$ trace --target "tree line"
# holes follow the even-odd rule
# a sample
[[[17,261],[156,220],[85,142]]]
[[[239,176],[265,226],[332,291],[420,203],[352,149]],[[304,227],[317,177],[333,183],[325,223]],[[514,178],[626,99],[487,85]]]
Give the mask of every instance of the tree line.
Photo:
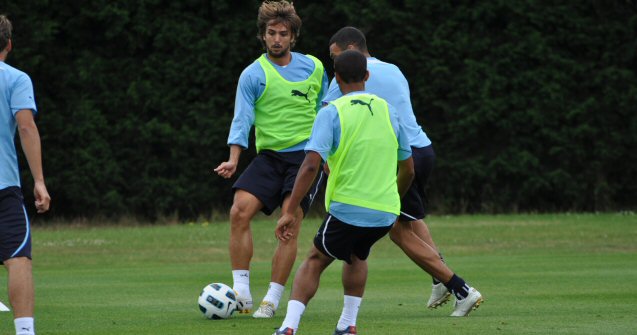
[[[409,81],[414,109],[437,154],[437,164],[429,187],[431,211],[443,213],[633,210],[637,205],[637,3],[633,0],[600,1],[496,0],[474,1],[390,0],[328,1],[294,3],[304,23],[295,51],[317,55],[332,76],[327,42],[332,34],[345,25],[357,26],[366,32],[371,55],[400,66]],[[32,78],[40,114],[37,120],[42,137],[45,173],[54,204],[49,217],[131,216],[152,220],[165,215],[194,218],[227,211],[232,199],[231,182],[216,176],[211,170],[228,157],[226,141],[232,116],[236,86],[240,72],[264,51],[256,37],[256,15],[260,1],[227,1],[217,0],[61,1],[30,0],[7,2],[2,11],[12,19],[14,50],[6,61],[28,73]],[[25,160],[21,158],[24,187],[32,187]],[[240,172],[254,155],[254,145],[242,155]]]

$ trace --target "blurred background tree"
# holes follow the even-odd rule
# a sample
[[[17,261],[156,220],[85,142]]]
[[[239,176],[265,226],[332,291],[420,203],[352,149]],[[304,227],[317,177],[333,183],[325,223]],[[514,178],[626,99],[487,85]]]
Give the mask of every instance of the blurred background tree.
[[[438,163],[430,185],[432,211],[441,213],[634,210],[637,206],[637,3],[633,0],[600,1],[498,0],[473,1],[391,0],[340,1],[330,0],[318,2],[295,1],[295,6],[303,20],[302,35],[294,51],[317,55],[332,76],[327,42],[332,34],[345,25],[357,26],[367,34],[371,55],[400,66],[409,81],[416,115],[433,142]],[[38,121],[43,142],[45,173],[54,202],[49,217],[135,217],[149,221],[165,215],[189,219],[227,211],[232,199],[231,182],[215,176],[211,170],[228,157],[226,141],[232,116],[236,86],[241,71],[264,51],[256,38],[256,15],[260,1],[185,0],[87,1],[9,0],[0,10],[14,22],[14,50],[6,61],[28,73],[33,80],[40,114]],[[253,145],[242,157],[241,171],[254,155]],[[24,187],[33,185],[22,157]]]

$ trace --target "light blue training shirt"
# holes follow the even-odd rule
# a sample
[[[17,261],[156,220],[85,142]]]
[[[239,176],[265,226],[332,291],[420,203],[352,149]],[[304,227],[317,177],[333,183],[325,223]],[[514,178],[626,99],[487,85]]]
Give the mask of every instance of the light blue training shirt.
[[[367,65],[370,75],[365,85],[365,90],[386,100],[388,103],[396,108],[400,122],[405,128],[409,138],[410,145],[417,148],[421,148],[431,145],[431,141],[416,120],[411,103],[409,85],[404,75],[396,65],[384,62],[372,57],[367,57]],[[327,94],[323,100],[324,104],[343,96],[335,79],[332,79]]]
[[[31,80],[27,74],[5,63],[0,61],[0,189],[2,189],[13,186],[21,187],[16,148],[14,141],[17,124],[15,114],[21,110],[31,110],[35,116],[37,112],[34,96],[33,88]]]
[[[266,86],[266,80],[265,73],[258,60],[256,60],[244,69],[240,76],[236,92],[234,114],[227,143],[229,145],[238,145],[246,149],[248,148],[248,141],[250,132],[255,120],[255,114],[254,110],[256,102],[263,93]],[[315,68],[314,61],[305,55],[295,52],[291,52],[291,62],[285,66],[279,66],[268,59],[280,75],[285,79],[292,82],[304,81],[314,72]],[[316,111],[320,110],[328,85],[328,78],[326,72],[324,72],[320,91],[318,95]],[[293,146],[279,151],[282,152],[299,151],[304,149],[307,141],[304,141]]]
[[[325,162],[328,156],[335,153],[339,146],[341,133],[340,119],[336,108],[332,103],[320,109],[313,126],[312,133],[305,150],[319,153]],[[391,225],[397,218],[395,214],[347,204],[332,201],[330,205],[329,213],[341,221],[355,226],[366,227],[382,227]],[[411,148],[408,141],[408,136],[406,131],[401,123],[399,123],[397,112],[392,105],[388,105],[391,124],[397,137],[399,146],[398,153],[398,160],[403,160],[408,159],[411,155]],[[347,96],[365,94],[371,94],[367,91],[358,91],[347,94]]]

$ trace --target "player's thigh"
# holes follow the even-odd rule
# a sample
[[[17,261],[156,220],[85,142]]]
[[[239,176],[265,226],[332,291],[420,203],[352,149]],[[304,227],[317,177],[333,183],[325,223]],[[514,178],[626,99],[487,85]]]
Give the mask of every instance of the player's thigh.
[[[375,243],[386,235],[391,230],[392,226],[376,227],[356,227],[356,237],[353,241],[352,255],[353,254],[359,259],[363,261],[367,259],[370,253],[372,247]]]
[[[246,218],[251,218],[262,209],[263,205],[261,201],[257,197],[250,193],[246,191],[241,189],[237,189],[234,194],[233,203],[231,211],[231,216],[240,216]]]
[[[18,187],[10,187],[0,191],[0,261],[4,262],[10,258],[21,257],[31,258],[31,240],[29,223],[26,211],[24,207],[22,193]]]
[[[353,245],[351,242],[352,236],[354,235],[353,226],[347,224],[339,220],[335,217],[328,213],[314,238],[314,245],[318,251],[329,257],[345,261],[349,263]]]
[[[239,177],[233,186],[234,191],[241,190],[249,193],[260,201],[262,205],[261,210],[268,215],[272,213],[281,203],[282,199],[280,194],[284,183],[284,171],[281,166],[283,163],[272,156],[271,152],[263,152],[258,154],[245,170]]]
[[[427,208],[427,202],[426,187],[434,167],[435,159],[435,154],[431,145],[423,148],[412,148],[412,156],[414,160],[415,177],[410,187],[407,191],[405,195],[401,200],[401,214],[398,221],[414,221],[422,219],[426,216]]]

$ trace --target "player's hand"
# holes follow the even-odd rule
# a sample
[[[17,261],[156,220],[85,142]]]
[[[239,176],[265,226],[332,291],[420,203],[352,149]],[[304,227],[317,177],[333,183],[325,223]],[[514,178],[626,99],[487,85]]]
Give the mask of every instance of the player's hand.
[[[279,220],[275,229],[275,235],[278,240],[282,241],[286,241],[293,237],[296,234],[297,228],[296,216],[288,214],[283,214]]]
[[[35,202],[35,206],[38,213],[43,213],[49,210],[50,204],[51,199],[44,183],[40,181],[35,183],[34,192]]]
[[[225,161],[227,162],[223,162],[216,168],[214,170],[218,175],[226,179],[231,178],[234,174],[236,172],[237,164],[231,162]]]

